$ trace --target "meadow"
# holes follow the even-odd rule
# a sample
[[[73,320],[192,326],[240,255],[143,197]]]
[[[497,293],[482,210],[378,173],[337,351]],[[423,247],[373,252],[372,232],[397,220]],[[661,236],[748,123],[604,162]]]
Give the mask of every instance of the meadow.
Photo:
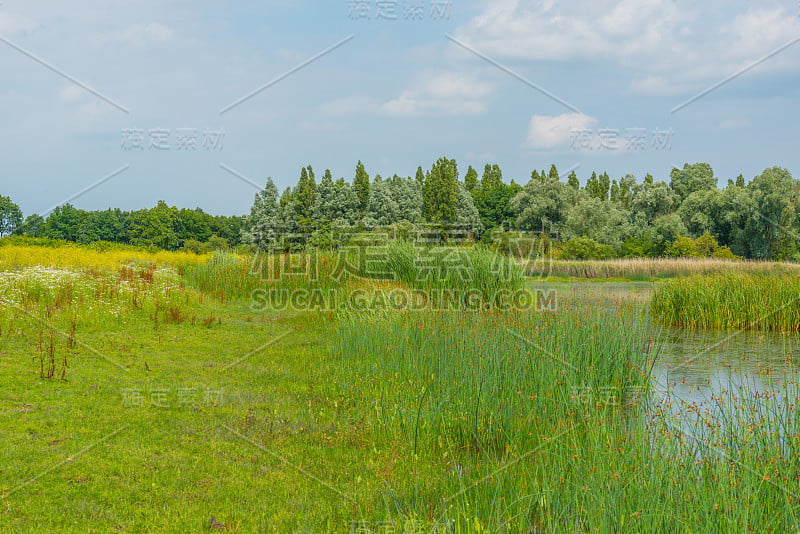
[[[225,253],[202,255],[125,250],[93,251],[79,247],[0,247],[0,376],[2,381],[0,474],[1,532],[355,532],[722,532],[739,531],[784,532],[798,529],[800,505],[793,489],[800,480],[797,383],[777,384],[768,396],[745,390],[724,395],[713,412],[700,412],[678,399],[659,404],[651,371],[658,357],[657,326],[649,322],[644,305],[633,302],[610,309],[599,302],[562,302],[556,312],[491,306],[501,290],[528,291],[521,266],[480,248],[453,250],[428,251],[422,263],[408,244],[395,243],[369,265],[333,252],[256,257]],[[253,307],[253,292],[265,288],[384,292],[393,288],[475,290],[484,305],[407,310],[379,309],[310,311],[300,308]],[[652,310],[679,298],[663,291],[709,292],[708,302],[747,282],[778,301],[797,292],[783,278],[741,274],[715,282],[704,276],[658,282]],[[667,304],[664,318],[678,307]]]

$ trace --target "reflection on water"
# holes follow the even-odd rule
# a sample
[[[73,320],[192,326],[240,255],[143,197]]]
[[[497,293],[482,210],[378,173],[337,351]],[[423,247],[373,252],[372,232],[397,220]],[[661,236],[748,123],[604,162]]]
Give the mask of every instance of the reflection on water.
[[[737,398],[745,390],[750,397],[760,397],[762,393],[780,389],[800,374],[800,335],[774,332],[703,330],[690,330],[671,327],[655,326],[652,343],[655,357],[652,375],[658,399],[671,411],[689,411],[708,418],[721,400]],[[643,316],[648,316],[648,304],[654,288],[653,283],[558,283],[537,285],[556,292],[560,307],[593,306],[612,312],[621,306],[632,305],[641,306]],[[687,431],[686,422],[682,420],[681,425]]]

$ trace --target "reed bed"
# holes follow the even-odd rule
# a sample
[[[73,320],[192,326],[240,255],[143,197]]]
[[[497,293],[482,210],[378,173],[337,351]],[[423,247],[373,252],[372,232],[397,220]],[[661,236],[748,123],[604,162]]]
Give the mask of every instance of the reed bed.
[[[337,252],[314,250],[303,252],[244,255],[235,255],[221,251],[216,251],[208,263],[189,266],[183,274],[190,285],[221,300],[244,300],[252,297],[254,291],[265,289],[284,289],[288,291],[300,289],[329,289],[353,281],[354,268],[348,263],[348,257],[343,254],[340,258]]]
[[[237,256],[217,251],[208,263],[188,266],[185,275],[190,284],[203,291],[227,299],[247,299],[258,289],[284,289],[289,291],[299,289],[346,289],[356,287],[381,287],[387,284],[427,291],[432,294],[441,289],[477,290],[488,303],[500,289],[520,289],[524,283],[522,268],[510,258],[481,247],[422,247],[398,240],[382,246],[366,247],[346,247],[332,251],[312,249],[301,252],[264,254],[260,253],[250,256]]]
[[[395,421],[386,428],[403,430],[416,439],[426,436],[434,440],[444,435],[464,446],[485,444],[507,439],[525,439],[531,429],[565,417],[582,404],[575,402],[575,397],[613,393],[618,402],[626,403],[646,384],[647,356],[647,325],[635,323],[632,313],[610,318],[596,310],[589,315],[576,311],[561,313],[525,313],[419,312],[354,319],[344,324],[336,341],[335,352],[341,358],[342,381],[349,395],[357,390],[347,390],[347,384],[358,384],[357,391],[381,400],[380,412],[383,422]],[[629,327],[619,327],[624,316]]]
[[[555,260],[543,263],[541,259],[534,263],[529,262],[525,267],[528,274],[540,276],[555,276],[593,279],[614,278],[643,279],[684,277],[695,275],[708,275],[733,272],[743,272],[756,275],[773,274],[800,274],[800,265],[792,263],[748,260],[732,260],[716,258],[632,258],[613,260]]]
[[[743,329],[773,331],[800,332],[800,278],[796,275],[774,275],[760,276],[742,273],[728,273],[711,276],[696,276],[664,282],[657,286],[651,302],[651,311],[653,319],[663,324],[693,328]]]
[[[635,307],[615,317],[585,307],[554,315],[441,313],[371,316],[342,325],[333,347],[340,360],[339,386],[346,396],[368,405],[375,423],[386,434],[413,442],[415,457],[443,459],[448,471],[435,487],[416,484],[386,490],[386,514],[392,517],[426,518],[427,523],[454,532],[669,532],[794,531],[800,527],[800,500],[794,495],[800,475],[799,389],[795,383],[772,393],[743,390],[719,400],[716,409],[701,413],[696,407],[676,400],[677,408],[659,400],[651,391],[648,368],[652,358],[649,326],[638,322]]]

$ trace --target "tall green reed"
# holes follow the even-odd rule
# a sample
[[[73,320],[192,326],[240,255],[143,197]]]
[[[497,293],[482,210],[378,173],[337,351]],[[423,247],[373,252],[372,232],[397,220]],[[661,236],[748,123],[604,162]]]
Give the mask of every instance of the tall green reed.
[[[800,279],[795,275],[775,275],[757,276],[741,273],[728,273],[711,276],[696,276],[668,281],[657,285],[651,303],[651,312],[654,319],[664,324],[697,328],[772,330],[791,332],[800,332]]]

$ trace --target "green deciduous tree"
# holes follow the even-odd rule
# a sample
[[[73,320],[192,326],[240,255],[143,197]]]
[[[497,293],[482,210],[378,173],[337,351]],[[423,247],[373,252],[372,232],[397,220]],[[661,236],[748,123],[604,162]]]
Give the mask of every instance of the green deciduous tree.
[[[371,186],[367,211],[364,219],[364,223],[367,228],[373,228],[379,226],[387,226],[398,222],[399,207],[392,194],[390,184],[379,179],[376,179]]]
[[[153,246],[168,250],[177,250],[181,244],[179,239],[174,230],[176,209],[169,206],[161,199],[156,207],[146,210],[142,210],[132,213],[131,221],[128,230],[129,242],[134,245],[141,246]]]
[[[798,184],[786,168],[772,167],[765,170],[748,184],[747,189],[753,202],[753,211],[746,224],[745,235],[750,248],[748,256],[755,258],[765,258],[790,257],[792,249],[797,249],[798,208]]]
[[[681,235],[686,235],[687,231],[680,217],[675,213],[663,215],[655,219],[653,226],[653,239],[657,248],[656,253],[660,255],[664,254],[667,247]]]
[[[297,185],[294,190],[293,195],[298,223],[302,226],[310,226],[314,223],[311,219],[311,211],[313,206],[316,193],[316,183],[314,174],[310,165],[302,168],[300,178]]]
[[[547,176],[549,180],[559,180],[560,178],[557,168],[555,164],[552,164]]]
[[[410,178],[403,178],[395,175],[390,182],[390,189],[392,196],[398,207],[397,216],[398,222],[402,222],[417,223],[422,221],[423,204],[422,185],[415,180]]]
[[[699,163],[691,164],[685,163],[683,169],[673,168],[670,174],[671,179],[670,185],[678,196],[681,202],[691,194],[697,191],[716,189],[716,185],[717,181],[713,174],[713,170],[708,163]]]
[[[18,205],[11,201],[10,197],[0,195],[0,237],[19,232],[23,219],[23,215]]]
[[[498,164],[491,165],[487,164],[485,166],[483,175],[481,181],[481,189],[484,190],[490,189],[503,183],[501,170]]]
[[[675,211],[679,205],[679,200],[677,195],[669,185],[663,182],[659,182],[645,181],[633,194],[630,203],[630,207],[634,215],[641,213],[644,217],[644,223],[649,225],[658,217]]]
[[[586,237],[598,243],[612,246],[617,251],[621,250],[623,242],[634,233],[630,218],[630,213],[618,204],[588,197],[580,199],[569,211],[564,224],[564,235],[566,239],[574,237]]]
[[[529,183],[525,185],[519,193],[515,195],[511,201],[512,210],[517,216],[516,221],[520,230],[539,232],[543,230],[543,220],[545,225],[551,223],[560,230],[569,211],[574,204],[578,194],[573,188],[566,184],[557,180],[549,180],[544,181],[532,179]]]
[[[27,217],[23,223],[21,229],[22,234],[32,237],[43,237],[45,229],[45,219],[41,216],[37,214],[32,214]]]
[[[608,200],[609,196],[611,181],[609,175],[605,172],[598,177],[595,171],[587,181],[585,189],[591,198],[596,198],[602,200]]]

